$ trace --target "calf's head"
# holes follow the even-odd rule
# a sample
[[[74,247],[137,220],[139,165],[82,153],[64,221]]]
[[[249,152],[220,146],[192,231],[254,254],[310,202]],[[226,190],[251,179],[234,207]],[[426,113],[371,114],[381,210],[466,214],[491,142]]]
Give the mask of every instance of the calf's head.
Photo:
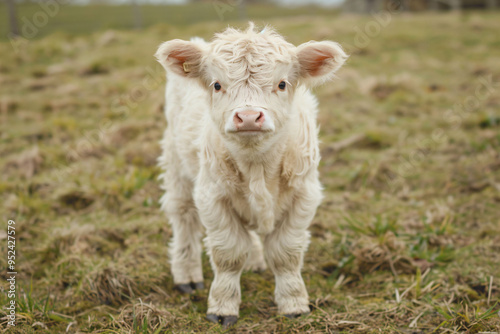
[[[230,28],[216,36],[209,44],[196,39],[190,41],[174,40],[163,43],[155,54],[158,60],[168,72],[197,80],[209,93],[211,109],[207,111],[221,134],[230,141],[242,143],[257,142],[275,135],[284,127],[292,116],[294,94],[300,85],[314,86],[331,78],[348,57],[338,44],[330,41],[316,42],[312,41],[296,47],[288,42],[272,29],[266,28],[260,32],[254,30],[253,23],[245,32]]]

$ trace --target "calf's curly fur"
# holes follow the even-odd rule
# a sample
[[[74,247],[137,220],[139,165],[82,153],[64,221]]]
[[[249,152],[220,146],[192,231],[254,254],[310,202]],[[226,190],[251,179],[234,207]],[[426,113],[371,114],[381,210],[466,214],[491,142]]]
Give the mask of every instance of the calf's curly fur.
[[[309,312],[307,291],[300,272],[309,240],[308,229],[322,197],[317,167],[320,159],[318,146],[317,103],[309,88],[330,79],[348,58],[339,44],[329,41],[311,42],[295,47],[268,26],[260,33],[251,25],[246,31],[229,28],[216,35],[210,43],[197,38],[190,41],[174,40],[163,43],[155,55],[167,72],[166,105],[165,111],[168,125],[161,143],[163,152],[159,160],[163,172],[161,179],[165,193],[160,202],[173,228],[173,239],[170,246],[170,259],[174,283],[187,292],[202,287],[201,240],[206,232],[205,242],[214,273],[208,300],[208,319],[230,325],[237,320],[241,298],[240,277],[244,269],[263,270],[268,265],[274,274],[276,283],[275,298],[280,314],[295,316]],[[258,111],[265,120],[261,131],[237,131],[232,124],[239,111]]]

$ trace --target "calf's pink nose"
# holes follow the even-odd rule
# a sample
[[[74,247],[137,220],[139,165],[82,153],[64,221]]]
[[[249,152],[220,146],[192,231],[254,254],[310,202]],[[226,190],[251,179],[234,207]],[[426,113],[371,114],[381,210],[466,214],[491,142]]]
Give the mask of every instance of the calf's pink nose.
[[[260,130],[264,122],[265,118],[263,112],[249,111],[245,111],[241,112],[234,113],[233,121],[238,131],[256,131]]]

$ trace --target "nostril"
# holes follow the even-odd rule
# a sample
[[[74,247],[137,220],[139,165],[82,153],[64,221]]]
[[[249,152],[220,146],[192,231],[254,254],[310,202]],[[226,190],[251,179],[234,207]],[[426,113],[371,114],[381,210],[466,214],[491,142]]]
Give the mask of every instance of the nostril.
[[[256,118],[256,122],[260,122],[258,121],[263,117],[263,113],[261,112],[260,112],[258,117]]]
[[[264,121],[264,113],[262,112],[260,112],[258,117],[256,118],[255,122],[259,124],[263,123]]]
[[[235,113],[234,117],[233,118],[234,123],[239,124],[239,123],[243,123],[243,120],[239,117],[238,113]]]

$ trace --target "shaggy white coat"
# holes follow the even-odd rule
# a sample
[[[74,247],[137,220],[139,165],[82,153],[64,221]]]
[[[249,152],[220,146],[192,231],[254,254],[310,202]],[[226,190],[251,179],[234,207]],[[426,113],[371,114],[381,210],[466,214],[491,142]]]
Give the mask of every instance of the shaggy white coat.
[[[171,267],[175,285],[203,281],[201,257],[201,238],[206,231],[205,241],[214,273],[208,301],[208,314],[237,316],[241,299],[240,276],[244,269],[265,269],[267,264],[275,275],[275,299],[280,314],[301,314],[309,312],[308,295],[300,272],[309,240],[308,229],[322,197],[317,167],[320,159],[318,146],[317,101],[307,88],[331,79],[347,58],[338,44],[330,41],[305,43],[296,48],[269,27],[258,33],[251,24],[249,29],[241,31],[230,28],[219,34],[209,43],[197,38],[190,41],[174,40],[163,43],[155,56],[167,71],[166,114],[168,125],[161,143],[163,152],[159,160],[163,173],[161,177],[165,193],[161,200],[162,208],[166,213],[173,230],[173,239],[170,246]],[[250,134],[226,131],[236,110],[244,109],[264,110],[266,121],[272,122],[271,130],[256,134]],[[286,81],[286,88],[283,92],[277,87],[281,81]],[[223,87],[219,92],[213,88],[216,81]]]

